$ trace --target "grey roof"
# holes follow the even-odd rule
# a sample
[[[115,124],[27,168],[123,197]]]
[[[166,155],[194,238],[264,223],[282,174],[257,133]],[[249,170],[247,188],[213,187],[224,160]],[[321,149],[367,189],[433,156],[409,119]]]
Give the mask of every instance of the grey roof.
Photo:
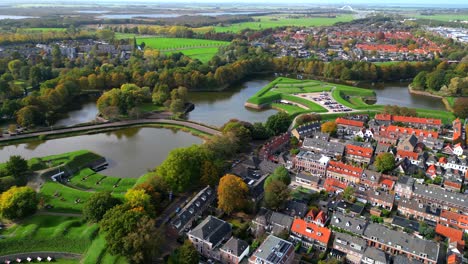
[[[440,208],[436,207],[432,207],[428,205],[423,203],[419,203],[417,200],[413,199],[409,199],[402,197],[398,203],[398,207],[403,207],[416,211],[436,216],[440,216],[441,210]]]
[[[321,127],[321,123],[319,122],[311,122],[298,127],[295,129],[301,137],[302,137],[311,133],[313,133],[317,131],[320,131]]]
[[[273,212],[270,217],[270,223],[275,225],[287,228],[289,231],[289,229],[291,226],[294,218],[288,215],[276,212]]]
[[[206,218],[197,226],[189,232],[189,234],[199,239],[210,242],[215,246],[219,244],[224,238],[226,236],[231,232],[231,225],[224,221],[215,217],[210,215]]]
[[[287,259],[287,252],[293,247],[292,243],[272,235],[269,235],[265,240],[254,253],[253,256],[257,257],[257,258],[268,262],[265,263],[273,263],[271,264],[283,263],[283,259]]]
[[[285,209],[284,211],[291,216],[295,217],[297,216],[302,218],[303,217],[304,217],[308,210],[307,204],[299,201],[291,200],[286,203]]]
[[[248,243],[246,241],[233,237],[232,237],[222,246],[221,250],[225,251],[229,253],[238,257],[249,247]]]
[[[394,247],[400,247],[400,250],[417,255],[426,254],[428,259],[435,261],[437,261],[439,253],[439,244],[433,241],[426,240],[415,237],[404,232],[391,230],[382,225],[370,223],[367,227],[364,233],[365,237],[378,241],[379,243]]]
[[[262,173],[273,173],[276,168],[282,165],[275,163],[268,160],[262,160],[259,165],[259,169],[260,169]]]
[[[356,234],[363,235],[368,223],[367,221],[361,218],[347,216],[343,214],[339,213],[334,213],[332,218],[330,224],[334,226],[345,230]]]
[[[410,259],[404,255],[397,255],[393,257],[393,263],[398,264],[421,264],[424,262],[421,262],[415,259]]]
[[[389,263],[388,258],[388,257],[385,252],[379,249],[372,247],[367,247],[364,253],[364,257],[370,258],[371,259],[377,262],[377,261],[381,263]]]
[[[421,184],[415,183],[413,192],[422,196],[426,196],[435,199],[443,201],[447,203],[452,203],[462,208],[468,208],[468,199],[466,195],[456,192],[451,192],[439,187],[432,186],[428,186]]]
[[[320,183],[320,179],[321,180],[318,176],[308,175],[302,173],[298,173],[295,177],[301,179],[302,179],[313,182]]]
[[[347,211],[360,215],[364,211],[365,207],[356,203],[349,203],[345,201],[342,200],[337,202],[333,201],[328,205],[336,210]]]
[[[398,178],[397,184],[405,186],[410,187],[412,188],[415,182],[415,179],[411,177],[406,176],[402,176]]]
[[[366,169],[362,172],[361,179],[366,179],[366,180],[378,183],[382,174],[382,173]]]
[[[213,189],[209,185],[202,190],[193,198],[187,203],[174,219],[171,223],[176,229],[180,231],[187,225],[193,217],[199,215],[206,207],[209,204],[215,200],[216,194]]]
[[[389,152],[391,147],[391,145],[390,144],[386,144],[382,143],[379,142],[376,147],[375,152],[378,153],[385,152]]]
[[[344,233],[334,232],[334,240],[333,244],[347,249],[347,250],[355,252],[362,255],[367,245],[366,241],[362,238],[356,236],[352,236],[348,234]]]
[[[403,144],[408,144],[408,142],[411,146],[415,147],[416,146],[418,142],[418,138],[413,134],[411,135],[406,137],[398,143],[398,145]]]
[[[417,221],[411,220],[398,216],[394,216],[392,221],[392,225],[397,226],[402,228],[406,228],[417,232],[419,231],[419,222]]]
[[[306,137],[303,142],[302,147],[303,148],[309,150],[318,151],[322,151],[324,155],[331,155],[335,153],[343,153],[345,148],[345,145],[341,143],[337,142],[331,142],[320,139],[318,139]]]

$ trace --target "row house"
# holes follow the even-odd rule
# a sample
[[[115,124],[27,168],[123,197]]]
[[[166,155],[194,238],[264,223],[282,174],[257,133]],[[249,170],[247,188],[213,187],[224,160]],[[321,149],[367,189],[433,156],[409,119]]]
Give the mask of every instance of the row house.
[[[399,137],[401,137],[407,135],[407,136],[414,135],[418,138],[436,138],[440,137],[438,132],[419,129],[408,128],[406,127],[402,127],[391,125],[387,127],[382,127],[381,126],[380,131],[385,131],[389,133],[393,134]]]
[[[316,133],[321,131],[321,123],[319,122],[312,122],[310,123],[309,123],[299,126],[291,131],[291,134],[299,140],[303,140],[304,138],[313,136]]]
[[[365,191],[356,191],[355,195],[356,195],[358,199],[366,203],[370,203],[373,206],[377,206],[391,211],[393,209],[395,197],[394,194],[387,192],[371,190],[367,190]]]
[[[221,257],[219,249],[223,243],[227,241],[231,237],[232,229],[230,224],[222,220],[210,215],[201,222],[201,223],[188,233],[188,239],[192,242],[196,249],[201,255],[206,257],[215,259],[219,261]]]
[[[379,249],[372,247],[366,247],[362,258],[362,263],[365,264],[385,264],[390,263],[390,260],[388,255],[383,251]]]
[[[285,133],[281,135],[274,138],[262,146],[261,151],[260,149],[259,157],[265,160],[277,152],[283,149],[289,144],[290,139],[290,135],[289,133]]]
[[[438,130],[440,129],[442,125],[442,119],[423,118],[407,116],[403,116],[386,114],[376,114],[375,117],[376,120],[386,124],[387,125],[397,122],[402,123],[413,126],[413,127],[421,129],[434,129]]]
[[[444,225],[454,227],[462,230],[467,233],[468,233],[468,215],[458,213],[447,210],[442,210],[441,215],[440,213],[439,222],[437,223]]]
[[[380,182],[380,178],[381,180],[382,173],[374,171],[368,169],[364,169],[363,174],[362,172],[360,184],[366,187],[372,188],[373,189],[377,189],[381,187]]]
[[[410,152],[414,151],[419,152],[423,147],[420,143],[418,146],[418,139],[415,135],[411,135],[409,136],[402,136],[399,140],[398,144],[397,145],[397,150],[401,150]]]
[[[447,210],[454,210],[464,212],[468,211],[468,198],[463,194],[455,192],[448,191],[438,186],[434,186],[422,184],[414,183],[413,193],[411,198],[420,200],[434,206]]]
[[[319,226],[324,227],[327,221],[327,215],[324,211],[316,209],[313,209],[309,211],[304,218],[307,222],[313,223]]]
[[[446,154],[451,155],[462,156],[464,153],[464,149],[460,142],[459,143],[454,145],[448,144],[443,148],[442,152]]]
[[[274,212],[264,208],[261,208],[259,212],[256,217],[252,221],[252,230],[254,234],[258,237],[266,233],[275,235],[279,235],[284,232],[289,232],[293,221],[293,217],[278,212]]]
[[[437,264],[438,262],[440,250],[440,245],[436,242],[418,238],[404,232],[396,231],[388,228],[382,225],[370,223],[365,229],[363,237],[367,242],[368,246],[377,248],[392,255],[404,255],[408,258],[417,260],[427,264]]]
[[[269,235],[264,241],[251,256],[248,261],[249,264],[257,264],[261,263],[276,264],[293,264],[295,255],[294,248],[292,243],[272,235]]]
[[[296,218],[293,223],[291,229],[291,238],[296,241],[301,241],[303,246],[307,248],[312,247],[321,251],[325,251],[328,247],[331,237],[331,230],[323,226],[318,225],[313,222],[309,222],[303,219]]]
[[[344,233],[334,232],[334,238],[332,248],[331,255],[338,259],[341,259],[341,254],[337,254],[334,252],[338,251],[343,253],[345,258],[346,263],[356,264],[360,264],[365,250],[367,247],[366,241],[360,237],[354,236]]]
[[[309,172],[312,176],[324,177],[326,173],[326,169],[329,162],[330,158],[321,154],[317,154],[313,152],[307,151],[301,151],[293,158],[293,166],[300,171],[305,171]]]
[[[378,143],[382,143],[390,145],[396,145],[399,139],[399,136],[395,134],[387,132],[388,131],[377,131],[377,129],[375,133],[374,131],[373,139],[377,141]]]
[[[335,158],[342,157],[344,153],[345,145],[341,143],[337,142],[330,142],[326,140],[324,140],[320,138],[314,138],[306,137],[303,142],[302,147],[302,149],[322,154],[329,157]]]
[[[409,160],[411,164],[418,166],[424,166],[425,164],[425,156],[428,154],[422,153],[418,153],[411,151],[398,150],[396,154],[396,159],[399,161],[405,159],[405,158]]]
[[[436,165],[442,167],[447,170],[449,169],[463,171],[461,172],[465,173],[468,171],[468,160],[465,158],[461,158],[454,156],[450,156],[449,158],[441,157]]]
[[[370,163],[372,159],[374,150],[373,149],[373,148],[364,147],[348,144],[345,149],[346,159],[360,163]]]
[[[364,233],[364,231],[368,224],[369,224],[366,219],[355,217],[348,216],[342,213],[335,212],[332,217],[330,223],[330,225],[338,229],[340,229],[348,233],[351,233],[357,236],[362,236]]]
[[[400,197],[411,198],[411,197],[413,193],[413,188],[415,181],[415,179],[411,177],[405,176],[401,176],[403,177],[399,177],[399,178],[395,185],[395,192],[398,197]]]
[[[195,220],[212,204],[216,197],[215,191],[209,185],[202,190],[184,206],[176,216],[171,222],[171,224],[180,234],[185,228],[190,228],[194,220]]]
[[[421,203],[413,199],[401,198],[398,204],[398,213],[408,218],[413,218],[419,221],[430,221],[434,223],[437,223],[441,214],[441,210],[439,208],[427,205],[428,204]]]
[[[330,161],[326,174],[327,178],[334,178],[339,180],[343,182],[351,182],[357,184],[360,182],[360,178],[363,172],[362,168],[357,167],[340,162],[332,161]]]
[[[337,134],[341,136],[353,136],[360,132],[363,127],[364,127],[364,123],[363,121],[353,120],[342,118],[340,117],[335,120],[337,127]]]

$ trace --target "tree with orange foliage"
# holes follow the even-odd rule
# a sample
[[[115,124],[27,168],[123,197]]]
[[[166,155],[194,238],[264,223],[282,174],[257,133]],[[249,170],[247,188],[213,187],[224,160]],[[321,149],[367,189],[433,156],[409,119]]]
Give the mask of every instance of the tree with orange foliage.
[[[227,174],[221,178],[220,183],[218,189],[218,208],[224,211],[225,213],[230,214],[235,211],[243,209],[246,203],[249,189],[246,183],[240,178],[231,174]]]
[[[321,125],[321,130],[323,133],[327,133],[334,134],[337,130],[337,126],[336,122],[333,121],[329,121],[324,123]]]

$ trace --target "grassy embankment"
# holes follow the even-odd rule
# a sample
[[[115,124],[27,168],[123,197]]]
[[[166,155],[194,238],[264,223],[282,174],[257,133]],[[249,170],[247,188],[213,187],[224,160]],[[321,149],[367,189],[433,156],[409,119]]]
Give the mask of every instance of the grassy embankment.
[[[181,52],[185,55],[190,57],[194,59],[198,59],[203,62],[208,62],[217,52],[219,47],[224,46],[229,44],[229,42],[221,41],[199,39],[181,38],[170,38],[150,36],[143,36],[131,34],[124,34],[120,33],[116,35],[117,38],[126,39],[136,37],[138,44],[145,43],[146,47],[148,47],[159,50],[163,53],[170,54],[176,52]]]
[[[124,258],[110,255],[107,251],[103,234],[98,235],[98,226],[94,224],[88,224],[81,217],[69,216],[53,216],[36,214],[1,231],[0,234],[5,238],[0,240],[0,255],[24,252],[44,251],[65,252],[84,254],[82,261],[71,259],[60,259],[57,263],[128,263]],[[33,158],[27,161],[33,171],[59,167],[73,169],[81,169],[72,176],[67,186],[53,181],[45,177],[46,182],[41,187],[39,195],[44,200],[44,204],[49,204],[54,207],[43,211],[66,213],[80,213],[84,202],[96,191],[110,191],[115,197],[122,199],[125,192],[136,184],[138,179],[109,177],[95,172],[85,166],[92,162],[102,158],[98,155],[85,150],[38,158]],[[75,201],[80,198],[79,204]],[[1,169],[5,164],[0,164]]]
[[[334,18],[324,17],[313,17],[297,16],[293,16],[286,14],[279,14],[277,15],[262,16],[258,16],[252,17],[257,21],[249,22],[237,23],[225,26],[205,27],[206,30],[211,30],[213,29],[217,32],[232,32],[237,33],[245,29],[261,30],[262,29],[284,27],[293,26],[297,27],[304,26],[302,27],[313,26],[327,26],[332,25],[338,22],[347,22],[353,20],[353,15],[344,14],[342,15],[338,15]]]
[[[314,112],[322,115],[324,119],[332,119],[349,113],[327,113],[326,109],[314,102],[293,95],[291,94],[312,93],[317,93],[325,91],[331,92],[334,99],[341,104],[348,107],[360,111],[354,113],[361,113],[372,114],[383,111],[385,105],[373,105],[367,104],[365,99],[375,97],[375,92],[369,89],[359,88],[345,85],[328,83],[314,80],[298,80],[280,77],[268,84],[247,100],[247,103],[264,108],[270,106],[276,109],[284,111],[294,116],[304,113]],[[443,122],[448,123],[456,118],[453,114],[446,111],[423,109],[415,109],[419,117],[436,118],[443,119]],[[304,109],[298,106],[275,103],[280,100],[286,100],[306,106],[309,109]]]

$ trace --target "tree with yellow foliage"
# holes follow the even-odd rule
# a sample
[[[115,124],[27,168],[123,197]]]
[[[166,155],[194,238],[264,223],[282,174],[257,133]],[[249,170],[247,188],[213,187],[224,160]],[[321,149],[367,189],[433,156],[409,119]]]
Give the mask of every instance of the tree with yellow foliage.
[[[326,133],[334,134],[337,130],[337,127],[336,122],[332,121],[330,121],[323,123],[321,126],[321,132]]]
[[[28,187],[18,187],[14,186],[8,190],[0,195],[0,215],[5,218],[10,219],[17,219],[25,217],[31,215],[35,213],[38,205],[38,200],[36,192],[32,188]]]
[[[218,189],[218,208],[224,211],[225,213],[230,214],[233,212],[240,210],[244,208],[246,203],[249,190],[247,185],[241,178],[231,174],[227,174],[221,178],[220,183]]]

